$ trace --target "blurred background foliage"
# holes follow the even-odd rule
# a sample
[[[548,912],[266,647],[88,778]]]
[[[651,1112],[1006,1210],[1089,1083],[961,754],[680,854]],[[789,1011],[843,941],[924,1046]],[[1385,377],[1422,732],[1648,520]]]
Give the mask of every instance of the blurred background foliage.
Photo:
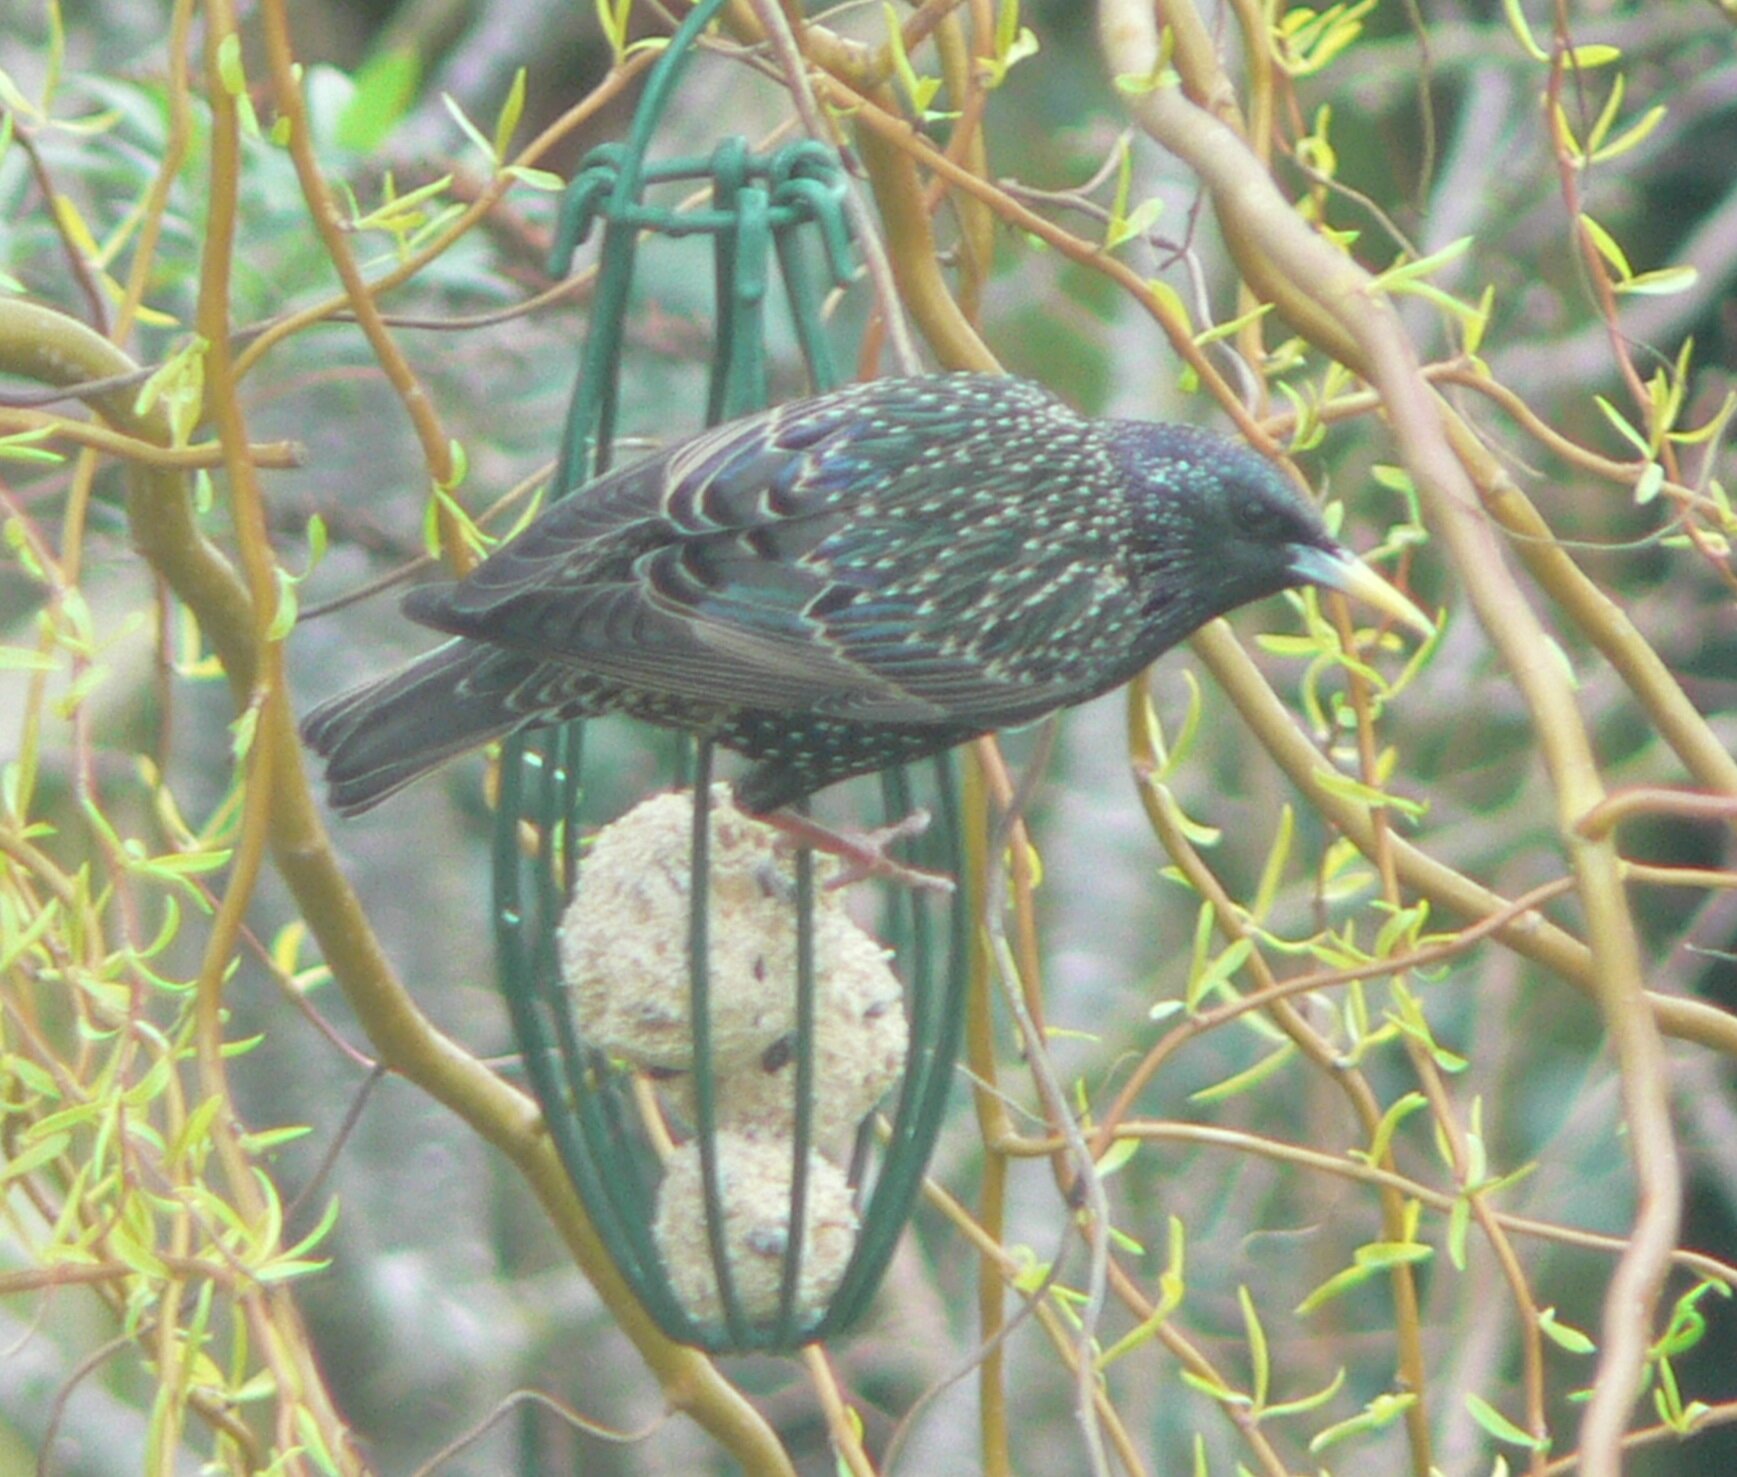
[[[22,378],[0,380],[0,758],[4,760],[0,1471],[700,1472],[735,1469],[705,1423],[660,1419],[672,1398],[576,1271],[545,1206],[472,1126],[373,1058],[269,867],[232,956],[207,956],[239,832],[235,708],[179,604],[132,549],[124,453],[95,459],[19,418],[39,408]],[[1204,1030],[1162,1065],[1126,1116],[1149,1125],[1211,1125],[1225,1138],[1158,1132],[1101,1161],[1117,1251],[1167,1331],[1118,1349],[1104,1388],[1139,1471],[1418,1470],[1420,1437],[1402,1418],[1411,1394],[1427,1397],[1428,1460],[1445,1473],[1561,1470],[1576,1431],[1616,1246],[1511,1238],[1533,1309],[1570,1331],[1542,1344],[1550,1444],[1528,1437],[1522,1313],[1490,1240],[1475,1227],[1453,1256],[1455,1178],[1439,1148],[1443,1122],[1515,1178],[1490,1198],[1510,1215],[1622,1238],[1636,1215],[1622,1098],[1595,1005],[1537,957],[1487,940],[1406,979],[1336,987],[1297,1002],[1332,1056],[1312,1064],[1265,1014]],[[1737,69],[1730,8],[1701,0],[1271,6],[1200,11],[1231,77],[1249,76],[1237,16],[1264,12],[1278,81],[1260,121],[1282,187],[1373,271],[1454,249],[1396,300],[1419,354],[1564,544],[1627,613],[1728,751],[1737,744],[1737,647],[1725,443],[1737,334]],[[188,373],[210,238],[212,117],[202,46],[226,13],[144,0],[0,0],[0,290],[112,332],[130,285],[143,291],[121,343],[207,443],[215,397],[235,404],[256,447],[269,534],[301,618],[283,649],[297,711],[422,644],[386,594],[348,598],[428,555],[430,455],[377,353],[345,311],[259,332],[343,291],[281,137],[260,20],[241,6],[242,129],[229,316],[239,383]],[[1365,643],[1380,719],[1359,724],[1333,627],[1311,600],[1274,601],[1233,622],[1313,741],[1381,802],[1394,832],[1505,899],[1564,874],[1540,732],[1420,525],[1388,431],[1352,381],[1277,319],[1256,320],[1208,347],[1209,358],[1343,513],[1347,537],[1446,614],[1420,665],[1391,637]],[[668,30],[655,3],[358,3],[290,7],[319,168],[346,216],[345,240],[374,281],[441,236],[511,155]],[[893,1428],[927,1395],[903,1437],[902,1471],[1088,1471],[1066,1361],[1085,1261],[1076,1243],[1043,1298],[1057,1334],[1026,1321],[981,1370],[973,1244],[935,1203],[922,1208],[869,1325],[813,1362],[745,1358],[723,1364],[803,1472],[880,1461]],[[1137,1062],[1191,1011],[1255,986],[1131,784],[1124,706],[1110,698],[1068,715],[1031,810],[1042,875],[1032,907],[1054,1071],[1094,1129]],[[467,467],[453,493],[477,516],[551,459],[587,304],[542,269],[561,176],[619,135],[633,83],[562,132],[488,210],[379,301],[413,376]],[[1183,306],[1196,330],[1244,315],[1246,298],[1194,175],[1131,128],[1092,16],[1072,0],[964,5],[940,28],[1020,52],[983,110],[987,178]],[[1264,903],[1259,951],[1282,978],[1429,938],[1469,919],[1437,907],[1376,947],[1400,904],[1197,661],[1167,657],[1151,679],[1152,710],[1175,750],[1155,802],[1233,899]],[[515,1076],[487,933],[487,797],[480,761],[333,832],[344,870],[416,1006],[457,1043]],[[977,308],[983,343],[1011,370],[1041,380],[1088,412],[1223,422],[1145,302],[1028,231],[999,225]],[[1631,890],[1649,986],[1737,1008],[1737,896],[1729,824],[1645,813],[1621,829],[1622,853],[1652,866],[1699,870]],[[1717,1473],[1736,1465],[1737,1329],[1709,1263],[1678,1266],[1680,1347],[1652,1362],[1635,1426],[1703,1428],[1646,1445],[1635,1472]],[[709,275],[691,245],[658,243],[643,254],[626,358],[621,430],[643,444],[698,424],[710,345]],[[1008,1260],[990,1280],[1032,1291],[1071,1222],[1054,1166],[1028,1147],[1010,1158],[962,1076],[933,1179],[964,1207],[995,1204]],[[1727,1047],[1667,1041],[1671,1098],[1687,1185],[1681,1246],[1737,1262],[1737,1103]],[[1688,783],[1655,715],[1536,589],[1608,786]],[[723,129],[758,139],[790,125],[777,71],[723,35],[692,71],[659,137],[661,152],[704,152]],[[195,980],[222,971],[228,1100],[268,1213],[227,1231],[195,1066]],[[1394,1254],[1373,1186],[1308,1162],[1295,1145],[1351,1163],[1369,1137],[1347,1109],[1347,1073],[1387,1112],[1395,1170],[1442,1193]],[[993,1051],[1006,1129],[1033,1142],[1046,1132],[1015,1032],[997,1013]],[[661,749],[625,727],[603,733],[604,771],[624,804],[657,779]],[[1680,472],[1630,394],[1613,341],[1679,401]],[[1413,1261],[1425,1390],[1396,1374],[1395,1260]],[[200,527],[234,548],[232,481],[209,460],[191,474]],[[878,46],[913,7],[806,7],[837,33]],[[874,299],[860,284],[834,306],[846,362],[879,341]],[[1612,300],[1589,271],[1564,191],[1603,229]],[[1602,115],[1609,154],[1564,163],[1545,94],[1584,142]],[[279,1300],[253,1303],[195,1248],[221,1245]],[[1135,1298],[1111,1299],[1104,1347],[1140,1325]],[[958,219],[935,216],[948,279],[959,284]],[[922,128],[939,146],[956,125],[945,89]],[[546,1393],[625,1444],[512,1395]],[[932,38],[910,48],[919,82],[945,71]],[[1572,893],[1542,911],[1570,934],[1586,926]],[[175,106],[187,108],[187,153],[167,178]],[[799,359],[779,344],[780,393],[803,389]],[[1577,44],[1613,48],[1564,65],[1557,17]],[[1361,1275],[1302,1304],[1374,1246]],[[493,136],[522,87],[511,148]]]

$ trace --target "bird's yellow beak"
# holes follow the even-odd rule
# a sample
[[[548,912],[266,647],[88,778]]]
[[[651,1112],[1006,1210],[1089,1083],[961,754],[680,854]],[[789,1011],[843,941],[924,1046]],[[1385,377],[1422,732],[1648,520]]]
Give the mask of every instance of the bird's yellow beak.
[[[1305,581],[1337,590],[1414,629],[1427,639],[1435,634],[1435,626],[1415,604],[1366,564],[1344,549],[1330,550],[1308,545],[1296,545],[1290,561],[1292,570]]]

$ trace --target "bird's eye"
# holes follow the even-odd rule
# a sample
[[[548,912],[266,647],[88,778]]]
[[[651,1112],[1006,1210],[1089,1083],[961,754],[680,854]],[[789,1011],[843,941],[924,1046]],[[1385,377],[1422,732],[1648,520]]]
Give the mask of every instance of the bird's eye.
[[[1243,532],[1254,535],[1266,534],[1273,530],[1279,522],[1279,514],[1269,503],[1257,497],[1250,496],[1238,499],[1234,505],[1233,511],[1236,522]]]

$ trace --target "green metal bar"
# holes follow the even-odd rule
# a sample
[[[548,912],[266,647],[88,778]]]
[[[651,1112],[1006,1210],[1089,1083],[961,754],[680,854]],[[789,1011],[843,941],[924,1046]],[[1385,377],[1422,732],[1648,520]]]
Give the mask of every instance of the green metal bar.
[[[631,1240],[614,1215],[614,1206],[595,1173],[578,1136],[574,1118],[553,1108],[563,1102],[562,1083],[552,1065],[557,1056],[536,1000],[536,964],[525,948],[526,931],[535,940],[547,930],[533,927],[525,915],[517,826],[511,822],[521,813],[524,740],[519,734],[505,740],[501,767],[500,814],[504,822],[497,824],[494,851],[496,946],[509,1013],[533,1089],[544,1110],[550,1133],[608,1252],[627,1276],[639,1264]]]
[[[779,1346],[799,1343],[802,1330],[798,1325],[797,1295],[807,1235],[810,1152],[813,1142],[813,1106],[816,1045],[816,1005],[818,990],[815,963],[815,897],[813,852],[806,846],[796,852],[796,1003],[794,1087],[795,1122],[788,1231],[782,1260],[778,1312],[772,1337]]]
[[[736,219],[730,212],[714,209],[694,209],[679,212],[661,207],[639,204],[616,216],[611,210],[611,219],[618,219],[640,231],[651,231],[674,238],[708,234],[726,234],[736,227]],[[769,207],[773,225],[787,227],[813,223],[813,217],[806,205],[780,202]]]
[[[730,324],[731,361],[723,399],[724,419],[732,419],[764,407],[770,394],[765,354],[764,309],[768,283],[768,265],[772,236],[767,217],[768,197],[762,186],[748,185],[736,194],[738,227],[734,235],[719,238],[732,244],[732,267],[726,311]]]
[[[693,816],[689,870],[690,882],[689,952],[690,1022],[697,1115],[696,1133],[700,1149],[706,1230],[727,1331],[732,1342],[742,1345],[749,1337],[747,1323],[735,1289],[726,1236],[726,1220],[716,1142],[717,1131],[709,992],[709,936],[710,812],[713,745],[707,740],[697,745],[693,793]]]
[[[815,393],[823,393],[837,387],[839,379],[820,313],[809,290],[799,231],[791,228],[778,228],[774,222],[774,242],[789,311],[803,357],[808,366],[811,385]]]
[[[862,1215],[863,1235],[825,1314],[808,1336],[817,1342],[843,1329],[861,1315],[881,1279],[909,1219],[944,1112],[962,1037],[973,902],[969,894],[952,755],[939,756],[934,764],[942,862],[959,884],[950,906],[950,956],[946,987],[920,1002],[915,998],[921,981],[912,979],[913,1003],[905,1083],[882,1170]]]
[[[708,391],[706,417],[708,424],[716,424],[727,418],[731,384],[735,371],[737,319],[733,309],[737,268],[737,234],[732,228],[719,232],[714,247],[714,347]],[[711,184],[714,207],[731,220],[738,205],[738,193],[747,176],[749,156],[745,139],[738,136],[719,142],[711,160]]]
[[[644,158],[652,135],[690,58],[694,41],[721,9],[726,0],[699,0],[652,68],[626,145],[619,155],[616,176],[604,210],[607,217],[590,328],[563,434],[554,486],[556,496],[563,495],[607,468],[615,414],[615,386],[638,229],[615,222],[637,206]]]

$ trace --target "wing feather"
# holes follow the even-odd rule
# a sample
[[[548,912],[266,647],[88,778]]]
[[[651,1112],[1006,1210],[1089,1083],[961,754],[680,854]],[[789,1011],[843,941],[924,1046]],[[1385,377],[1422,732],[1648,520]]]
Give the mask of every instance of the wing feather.
[[[537,655],[629,686],[713,705],[789,710],[884,723],[996,722],[1035,714],[1078,696],[1060,665],[1051,673],[994,659],[1009,637],[988,628],[972,609],[968,584],[929,578],[922,566],[973,554],[1005,557],[1005,518],[936,518],[912,496],[935,497],[935,465],[972,457],[971,431],[947,420],[926,382],[880,381],[712,429],[627,468],[613,471],[558,503],[456,585],[412,591],[405,612],[441,630]],[[1024,573],[1050,582],[1043,612],[1051,622],[1088,607],[1094,575],[1066,550],[1047,574],[1039,564]],[[882,557],[890,539],[900,551],[895,561]],[[1005,381],[988,381],[998,396],[1009,392]]]

